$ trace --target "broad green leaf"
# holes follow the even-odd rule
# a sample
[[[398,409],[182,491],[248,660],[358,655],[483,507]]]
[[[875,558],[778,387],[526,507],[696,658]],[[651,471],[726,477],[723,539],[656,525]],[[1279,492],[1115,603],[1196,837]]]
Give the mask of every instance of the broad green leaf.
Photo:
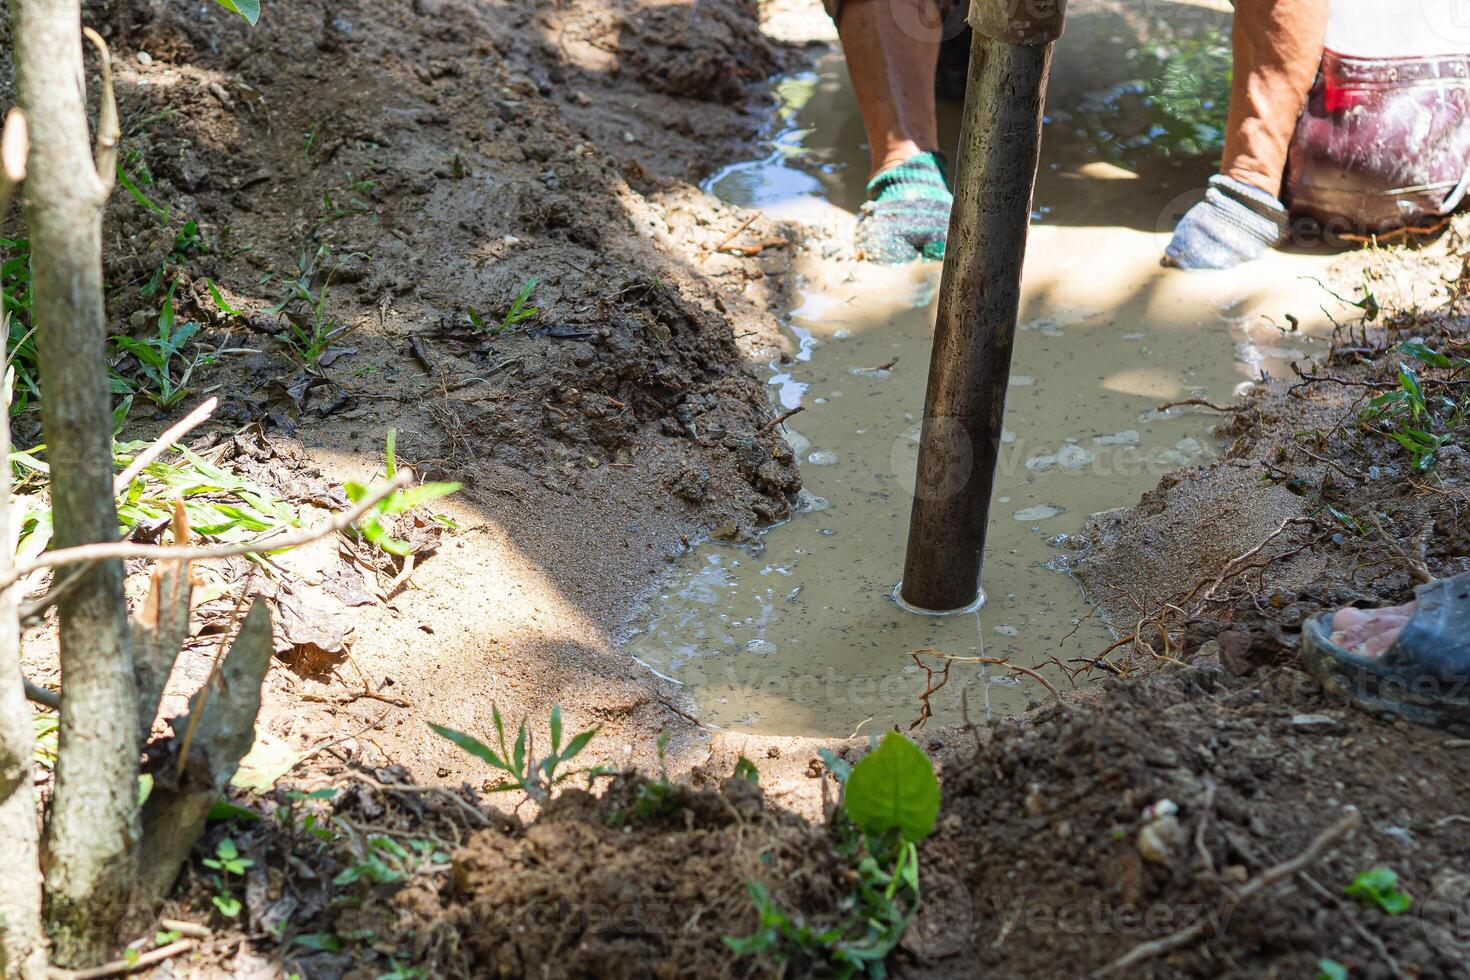
[[[881,835],[896,829],[904,840],[912,842],[923,839],[932,831],[939,808],[940,790],[931,762],[916,745],[897,732],[888,732],[879,747],[854,765],[846,784],[844,806],[857,827],[869,835]]]
[[[1448,368],[1453,367],[1453,362],[1446,356],[1436,351],[1419,341],[1407,341],[1400,345],[1399,349],[1420,361],[1433,367]]]
[[[207,819],[212,821],[231,820],[239,820],[248,822],[260,820],[259,814],[247,808],[225,801],[218,801],[212,805],[207,815]]]
[[[214,0],[223,8],[240,16],[252,26],[256,25],[261,13],[259,0]]]

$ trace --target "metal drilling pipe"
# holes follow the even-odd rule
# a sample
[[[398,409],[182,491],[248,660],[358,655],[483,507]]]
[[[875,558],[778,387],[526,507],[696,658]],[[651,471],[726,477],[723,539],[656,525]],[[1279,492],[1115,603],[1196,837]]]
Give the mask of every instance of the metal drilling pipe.
[[[1020,280],[1039,154],[1042,110],[1053,42],[1061,35],[1065,0],[972,0],[968,23],[974,29],[957,172],[923,418],[915,493],[900,600],[918,610],[942,612],[968,608],[983,600],[980,577],[991,494],[1001,443],[1003,417],[1020,295]]]

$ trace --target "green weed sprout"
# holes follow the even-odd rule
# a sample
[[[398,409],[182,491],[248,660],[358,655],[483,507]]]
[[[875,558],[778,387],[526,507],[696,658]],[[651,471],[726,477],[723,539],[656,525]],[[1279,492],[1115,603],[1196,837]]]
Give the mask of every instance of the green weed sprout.
[[[200,326],[191,321],[177,324],[173,301],[177,280],[166,293],[157,321],[157,333],[142,339],[119,335],[114,341],[117,346],[134,357],[147,384],[139,392],[164,408],[172,407],[189,393],[188,384],[195,368],[213,359],[197,352],[191,358],[185,352]]]
[[[1398,874],[1390,869],[1380,867],[1359,873],[1343,892],[1366,904],[1374,905],[1387,914],[1396,916],[1408,911],[1412,904],[1412,898],[1397,888]]]
[[[521,718],[513,746],[507,747],[505,726],[497,705],[492,705],[492,716],[497,735],[498,752],[471,735],[430,722],[429,727],[435,732],[509,777],[490,788],[491,793],[520,789],[540,805],[548,802],[556,786],[578,775],[594,776],[604,772],[600,767],[558,772],[560,768],[581,753],[599,730],[600,725],[581,732],[562,745],[563,725],[560,705],[554,705],[549,719],[551,753],[540,759],[535,758],[533,738],[528,731],[526,719]]]
[[[238,917],[243,904],[229,892],[230,876],[243,877],[247,869],[255,863],[251,860],[240,856],[235,842],[230,838],[224,838],[217,844],[214,858],[206,858],[201,861],[205,867],[218,872],[216,879],[218,893],[212,897],[212,902],[223,915],[230,918]]]
[[[739,956],[767,956],[784,967],[792,961],[815,963],[839,976],[884,977],[884,961],[902,937],[919,905],[917,842],[932,832],[938,812],[941,792],[930,761],[916,745],[897,732],[889,732],[878,747],[853,766],[824,750],[823,759],[844,786],[842,805],[830,826],[838,852],[854,865],[853,894],[845,901],[846,916],[834,925],[819,929],[780,907],[763,884],[752,880],[746,886],[759,920],[755,931],[746,937],[724,936],[724,943]]]
[[[502,320],[498,332],[503,332],[526,320],[533,319],[538,316],[540,312],[539,308],[529,305],[530,299],[538,283],[538,278],[530,277],[524,283],[514,299],[510,308]]]
[[[414,508],[458,491],[462,485],[456,482],[433,482],[398,490],[379,502],[357,524],[358,531],[365,540],[388,553],[400,557],[407,556],[412,549],[409,543],[393,537],[383,523],[384,519],[406,513]],[[389,428],[385,445],[385,479],[394,480],[398,472],[396,461],[396,429]],[[348,497],[354,504],[363,500],[371,493],[367,485],[349,480],[343,487]],[[441,522],[453,523],[442,517]]]
[[[1398,386],[1373,398],[1359,414],[1359,420],[1373,431],[1399,444],[1409,453],[1412,467],[1419,471],[1429,470],[1436,464],[1439,452],[1453,441],[1455,432],[1465,421],[1470,400],[1457,400],[1446,395],[1427,393],[1417,368],[1411,363],[1401,362],[1397,374]],[[1449,357],[1420,342],[1412,341],[1399,345],[1397,350],[1425,366],[1460,373],[1470,366],[1470,359]]]

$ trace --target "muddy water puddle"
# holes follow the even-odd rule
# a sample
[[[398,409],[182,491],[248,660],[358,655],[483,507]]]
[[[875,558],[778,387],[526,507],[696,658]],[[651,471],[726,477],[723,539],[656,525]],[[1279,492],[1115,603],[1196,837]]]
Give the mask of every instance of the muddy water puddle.
[[[909,652],[930,647],[958,656],[1008,657],[1068,686],[1060,664],[1093,654],[1112,638],[1067,571],[1088,514],[1131,504],[1172,468],[1207,462],[1216,451],[1210,429],[1220,417],[1196,408],[1156,409],[1161,402],[1197,397],[1226,402],[1264,371],[1276,373],[1315,346],[1311,338],[1272,327],[1293,312],[1309,331],[1323,294],[1304,276],[1321,276],[1324,257],[1288,254],[1227,274],[1190,274],[1160,267],[1158,260],[1181,193],[1204,184],[1210,165],[1164,162],[1154,175],[1104,163],[1061,127],[1049,124],[1025,269],[1024,295],[983,579],[989,601],[979,612],[935,619],[902,612],[891,599],[903,561],[940,267],[929,262],[889,269],[850,259],[852,217],[863,199],[867,154],[841,59],[829,55],[811,72],[781,82],[782,124],[764,157],[731,165],[710,180],[707,189],[727,200],[814,225],[823,231],[797,263],[799,305],[787,317],[796,350],[789,362],[770,365],[769,392],[778,410],[804,409],[784,426],[800,460],[806,489],[799,514],[767,532],[757,547],[703,544],[679,560],[639,618],[628,648],[644,665],[687,686],[703,722],[757,733],[839,736],[913,722],[927,678]],[[931,701],[936,723],[959,720],[962,687],[974,716],[1017,713],[1046,693],[1036,680],[1001,668],[961,664]],[[960,112],[946,105],[944,138],[952,143]]]

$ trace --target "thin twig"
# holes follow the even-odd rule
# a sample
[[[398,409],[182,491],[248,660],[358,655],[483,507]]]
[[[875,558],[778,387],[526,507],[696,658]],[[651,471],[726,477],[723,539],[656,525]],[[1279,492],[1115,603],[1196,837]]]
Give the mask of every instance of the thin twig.
[[[715,246],[710,251],[719,251],[727,246],[747,228],[759,217],[761,212],[755,211],[750,214],[747,218]]]
[[[926,673],[926,688],[919,696],[921,707],[919,716],[909,727],[910,731],[920,730],[933,715],[930,698],[948,683],[953,661],[946,659],[943,670],[938,673],[939,681],[935,683],[936,671],[921,660],[921,654],[932,653],[939,656],[939,652],[933,648],[924,648],[919,650],[911,651],[910,655],[916,665]]]
[[[47,974],[55,980],[98,980],[102,978],[125,975],[193,950],[196,944],[193,938],[184,938],[177,941],[142,954],[132,960],[122,959],[111,961],[98,967],[75,971],[69,971],[52,968]]]
[[[1233,413],[1242,411],[1245,406],[1223,406],[1203,398],[1193,397],[1185,399],[1163,403],[1156,406],[1156,411],[1165,412],[1175,407],[1188,406],[1198,406],[1207,408],[1220,413]]]
[[[1210,600],[1217,589],[1233,574],[1241,570],[1237,566],[1261,551],[1272,541],[1286,531],[1288,527],[1300,524],[1313,524],[1314,522],[1306,518],[1286,518],[1277,527],[1258,544],[1227,562],[1223,569],[1197,603],[1197,608]],[[1181,602],[1190,600],[1198,590],[1197,586]]]
[[[655,700],[666,709],[677,716],[706,731],[718,731],[718,729],[700,721],[700,720],[679,708],[663,697],[656,697]]]
[[[798,406],[785,412],[764,424],[756,431],[757,436],[764,435],[772,431],[789,419],[805,410],[805,406]]]
[[[113,494],[121,494],[143,470],[164,454],[192,430],[207,420],[218,405],[218,398],[210,397],[187,415],[168,429],[148,447],[135,457],[129,465],[114,479]]]
[[[321,525],[294,533],[269,536],[248,542],[206,547],[190,547],[145,545],[128,542],[100,542],[46,552],[0,576],[0,590],[7,589],[26,576],[44,569],[80,563],[93,563],[117,559],[167,560],[182,559],[194,562],[296,548],[348,528],[381,501],[411,482],[413,473],[405,467],[392,479],[373,490],[360,502]]]
[[[1200,806],[1200,815],[1195,829],[1194,840],[1195,848],[1206,870],[1213,876],[1216,871],[1215,865],[1204,838],[1208,822],[1213,812],[1217,790],[1217,786],[1213,780],[1205,780],[1206,790],[1205,797]]]
[[[1330,901],[1344,916],[1357,934],[1376,950],[1393,975],[1400,980],[1408,980],[1406,975],[1395,958],[1390,953],[1382,939],[1365,928],[1342,899],[1333,893],[1309,874],[1304,871],[1299,873],[1298,877],[1320,895]]]
[[[1278,881],[1296,874],[1319,859],[1329,850],[1355,830],[1361,821],[1361,813],[1351,808],[1341,819],[1320,834],[1297,856],[1266,869],[1248,881],[1230,897],[1223,911],[1227,914]],[[1094,978],[1104,977],[1189,945],[1202,938],[1210,927],[1210,917],[1202,916],[1192,924],[1166,936],[1139,944],[1127,953],[1092,974]],[[1225,915],[1218,919],[1225,922]]]
[[[412,702],[365,688],[365,689],[338,696],[331,696],[309,693],[301,695],[302,701],[343,705],[351,703],[364,698],[379,701],[400,708],[413,708]]]
[[[118,110],[114,92],[109,48],[103,38],[91,27],[82,27],[82,33],[96,49],[100,58],[101,90],[98,102],[98,113],[95,158],[95,168],[105,196],[113,189],[116,177],[118,149],[121,138]]]
[[[1400,543],[1392,537],[1384,527],[1377,515],[1370,515],[1372,523],[1387,546],[1407,565],[1411,578],[1422,585],[1434,581],[1434,577],[1430,574],[1426,566],[1422,561],[1414,559]]]
[[[435,785],[407,784],[387,784],[356,770],[350,770],[346,774],[347,778],[370,785],[384,792],[399,792],[409,794],[419,793],[438,796],[450,800],[472,818],[472,823],[481,827],[489,823],[486,814],[469,803],[447,787]]]
[[[87,576],[90,566],[84,566],[72,570],[65,575],[54,577],[45,595],[33,602],[21,604],[17,611],[17,618],[24,623],[39,616],[62,599]]]
[[[1060,698],[1060,693],[1043,675],[1031,668],[1010,663],[1008,658],[1003,658],[980,656],[963,656],[948,654],[931,647],[911,651],[910,655],[918,662],[918,655],[932,655],[953,663],[969,663],[999,666],[1028,675],[1039,682],[1055,697]]]
[[[1351,379],[1330,375],[1307,374],[1302,371],[1297,362],[1293,361],[1290,366],[1293,372],[1301,381],[1288,389],[1288,393],[1293,392],[1300,388],[1309,386],[1316,383],[1332,383],[1347,388],[1359,387],[1374,390],[1387,390],[1399,387],[1396,382],[1355,381]]]
[[[206,939],[212,936],[212,930],[206,926],[189,921],[175,918],[161,917],[158,924],[165,930],[177,932],[182,936],[199,939]]]

